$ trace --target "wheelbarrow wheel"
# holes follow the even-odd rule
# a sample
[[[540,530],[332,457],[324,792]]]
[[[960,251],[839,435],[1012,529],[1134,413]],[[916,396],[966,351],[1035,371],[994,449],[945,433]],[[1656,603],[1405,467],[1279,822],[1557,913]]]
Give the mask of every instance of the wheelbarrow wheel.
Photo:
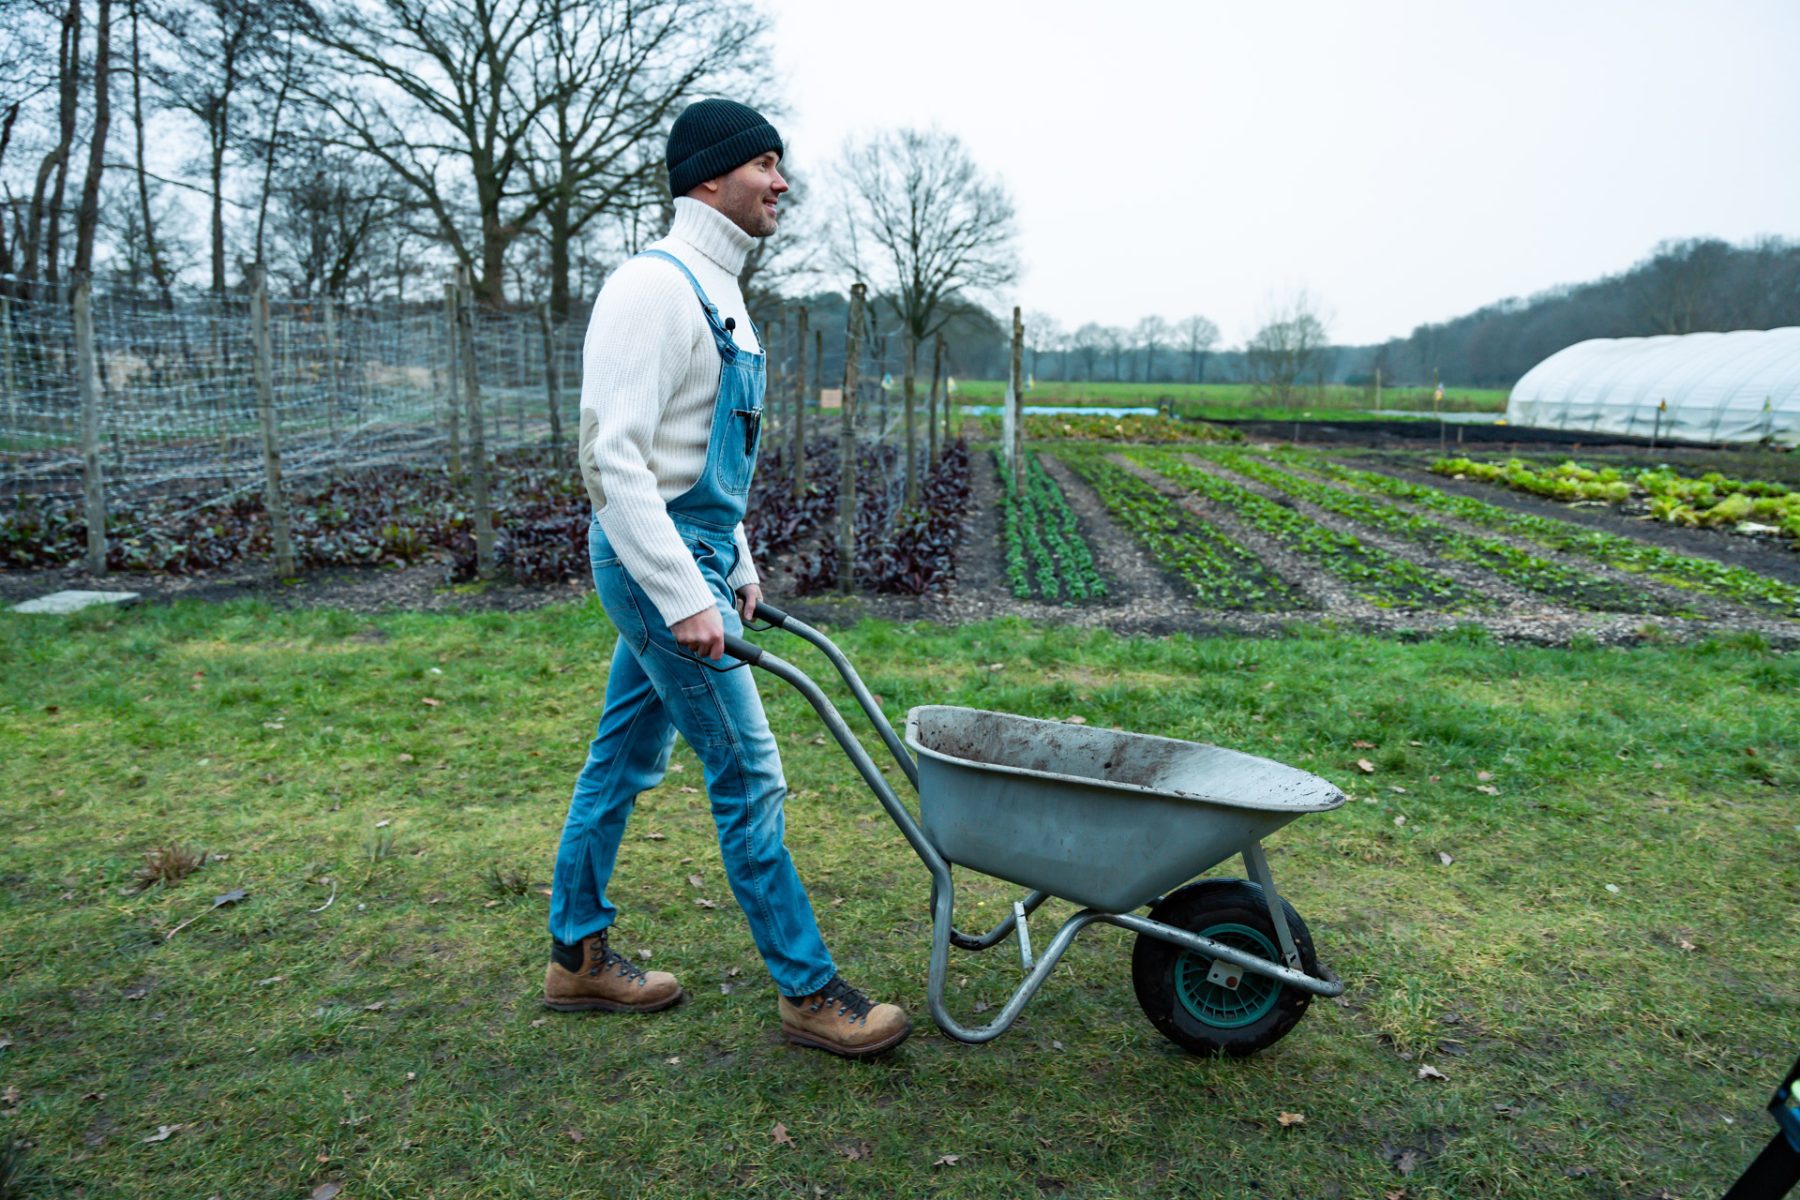
[[[1245,1057],[1277,1042],[1301,1019],[1310,1003],[1311,994],[1248,971],[1234,976],[1236,983],[1208,978],[1216,959],[1140,933],[1133,949],[1133,982],[1140,1007],[1159,1032],[1188,1051],[1204,1055]],[[1194,882],[1166,896],[1150,913],[1149,918],[1280,963],[1283,957],[1261,888],[1244,880],[1213,879]],[[1306,974],[1318,974],[1310,933],[1296,911],[1282,900],[1286,919]]]

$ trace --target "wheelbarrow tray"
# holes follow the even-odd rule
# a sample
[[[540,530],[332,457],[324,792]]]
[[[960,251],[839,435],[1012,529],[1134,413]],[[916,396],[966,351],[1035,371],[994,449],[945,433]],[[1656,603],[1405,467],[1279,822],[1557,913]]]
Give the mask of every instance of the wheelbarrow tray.
[[[929,840],[949,862],[1104,912],[1126,914],[1248,848],[1304,813],[1332,810],[1345,802],[1342,793],[1324,779],[1277,762],[1213,745],[954,706],[926,705],[909,710],[904,741],[917,757],[921,824]]]

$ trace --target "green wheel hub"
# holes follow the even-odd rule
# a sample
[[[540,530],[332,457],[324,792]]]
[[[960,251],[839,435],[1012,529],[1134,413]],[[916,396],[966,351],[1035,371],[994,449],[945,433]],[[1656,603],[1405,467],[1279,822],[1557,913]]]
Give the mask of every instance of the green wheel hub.
[[[1233,1029],[1251,1025],[1265,1017],[1275,1006],[1283,985],[1262,975],[1244,972],[1235,991],[1206,979],[1214,960],[1194,951],[1183,951],[1175,964],[1175,990],[1179,1002],[1194,1019],[1214,1028]],[[1272,961],[1281,961],[1275,948],[1260,931],[1240,924],[1224,923],[1199,931],[1201,936]]]

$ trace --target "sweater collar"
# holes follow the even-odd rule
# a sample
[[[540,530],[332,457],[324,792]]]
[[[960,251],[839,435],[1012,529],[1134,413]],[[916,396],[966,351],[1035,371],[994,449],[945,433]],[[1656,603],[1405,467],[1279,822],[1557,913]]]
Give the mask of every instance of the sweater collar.
[[[685,241],[733,277],[739,274],[756,240],[740,228],[724,214],[701,201],[685,196],[674,198],[675,218],[669,236]]]

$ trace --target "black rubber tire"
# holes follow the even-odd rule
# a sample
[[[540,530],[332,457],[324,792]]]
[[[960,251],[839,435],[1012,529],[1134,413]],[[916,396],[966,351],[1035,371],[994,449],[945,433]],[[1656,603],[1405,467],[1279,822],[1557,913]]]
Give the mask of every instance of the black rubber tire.
[[[1286,1035],[1303,1016],[1312,998],[1310,993],[1277,983],[1273,1006],[1252,1023],[1233,1028],[1207,1023],[1178,998],[1178,975],[1183,959],[1196,954],[1142,933],[1135,941],[1132,959],[1133,984],[1140,1007],[1159,1032],[1185,1050],[1200,1055],[1244,1057],[1268,1047]],[[1225,923],[1257,930],[1271,946],[1279,946],[1262,889],[1246,880],[1212,879],[1193,882],[1168,895],[1150,911],[1150,918],[1196,934]],[[1319,975],[1310,933],[1299,915],[1284,899],[1281,903],[1305,973]],[[1278,949],[1273,961],[1281,961]]]

